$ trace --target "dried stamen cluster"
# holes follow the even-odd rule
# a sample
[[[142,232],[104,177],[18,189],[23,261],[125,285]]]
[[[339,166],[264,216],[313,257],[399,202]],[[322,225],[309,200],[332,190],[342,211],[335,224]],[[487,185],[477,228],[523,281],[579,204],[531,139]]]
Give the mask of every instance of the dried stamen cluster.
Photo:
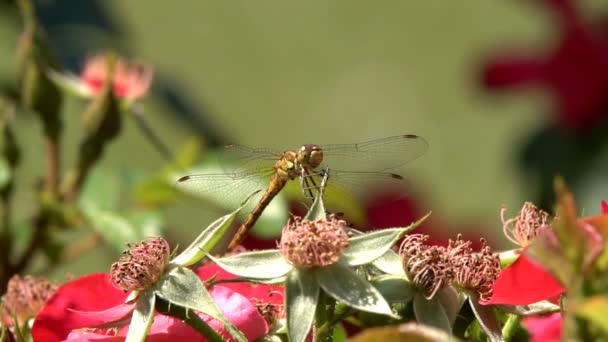
[[[132,243],[126,244],[130,249],[124,251],[122,257],[111,266],[111,281],[116,287],[126,291],[141,291],[153,285],[163,274],[169,261],[170,251],[170,247],[167,241],[162,238],[158,237],[144,240],[139,243]]]
[[[330,265],[337,262],[348,245],[348,236],[344,229],[346,225],[345,221],[331,215],[328,220],[321,219],[313,221],[306,220],[299,217],[293,218],[283,230],[280,245],[280,249],[283,256],[287,261],[296,267],[306,269]]]
[[[422,290],[426,298],[430,299],[443,287],[448,284],[464,289],[477,291],[482,299],[488,299],[492,293],[492,286],[500,271],[500,262],[497,254],[492,253],[490,247],[485,245],[486,241],[482,240],[483,247],[480,252],[474,252],[469,241],[464,241],[460,235],[454,240],[450,240],[447,247],[425,245],[424,241],[428,240],[428,235],[414,234],[405,237],[400,249],[400,256],[406,273],[415,286]]]
[[[50,282],[43,277],[28,276],[22,277],[15,275],[9,280],[7,292],[1,297],[2,307],[2,322],[7,325],[12,326],[15,324],[12,317],[16,317],[18,325],[22,325],[28,320],[36,316],[43,306],[47,299],[51,297],[57,289],[57,285]]]
[[[452,285],[466,289],[478,291],[481,300],[488,300],[492,295],[492,286],[500,272],[500,260],[497,254],[491,252],[491,248],[487,246],[485,240],[481,239],[482,246],[480,252],[474,253],[471,247],[471,241],[463,241],[460,234],[455,241],[450,240],[447,250],[449,256],[450,266],[452,277]]]
[[[430,299],[446,284],[449,279],[447,269],[448,266],[444,248],[437,246],[431,246],[423,244],[430,237],[420,234],[413,234],[405,237],[403,242],[400,247],[400,254],[403,264],[404,270],[415,286],[422,290],[426,298]]]
[[[506,220],[505,218],[506,208],[501,208],[501,219],[503,226],[504,235],[512,242],[522,247],[526,247],[544,230],[549,228],[548,219],[550,218],[548,213],[538,208],[530,202],[526,202],[516,217]]]

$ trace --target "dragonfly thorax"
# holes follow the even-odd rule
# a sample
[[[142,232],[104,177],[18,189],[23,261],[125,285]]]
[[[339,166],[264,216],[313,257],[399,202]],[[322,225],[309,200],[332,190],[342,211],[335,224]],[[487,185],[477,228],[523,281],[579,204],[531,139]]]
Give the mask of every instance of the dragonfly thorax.
[[[298,177],[301,173],[302,168],[297,160],[297,153],[294,151],[286,151],[281,154],[280,159],[276,163],[274,167],[276,176],[277,176],[286,180],[292,180]]]

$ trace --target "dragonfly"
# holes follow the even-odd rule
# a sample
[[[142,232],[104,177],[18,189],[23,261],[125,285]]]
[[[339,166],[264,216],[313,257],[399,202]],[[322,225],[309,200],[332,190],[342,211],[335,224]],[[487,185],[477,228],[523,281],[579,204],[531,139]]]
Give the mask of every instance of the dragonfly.
[[[405,134],[360,143],[327,145],[303,144],[297,149],[279,152],[269,148],[255,148],[234,144],[227,145],[225,156],[240,168],[236,171],[229,171],[221,173],[196,174],[183,176],[177,180],[177,187],[196,192],[222,192],[241,191],[246,194],[245,184],[259,182],[260,179],[267,179],[268,186],[257,204],[237,230],[228,246],[228,250],[233,250],[242,242],[265,209],[289,181],[298,180],[304,198],[313,198],[317,192],[322,190],[326,181],[347,184],[363,184],[376,181],[390,181],[405,182],[403,176],[389,171],[408,163],[424,154],[428,147],[427,140],[417,135]]]

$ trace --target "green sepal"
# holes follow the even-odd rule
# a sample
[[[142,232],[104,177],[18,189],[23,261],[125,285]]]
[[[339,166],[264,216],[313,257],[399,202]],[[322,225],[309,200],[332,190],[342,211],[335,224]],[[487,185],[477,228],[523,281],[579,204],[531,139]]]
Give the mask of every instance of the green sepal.
[[[152,324],[155,311],[155,304],[156,298],[153,291],[143,291],[137,299],[135,308],[133,312],[125,342],[145,342],[149,330]]]
[[[250,199],[258,193],[256,192],[247,197],[247,199],[234,211],[218,219],[205,228],[193,242],[181,253],[170,262],[171,265],[188,266],[195,264],[204,258],[207,253],[211,252],[214,247],[220,242],[223,236],[231,227],[237,216]]]
[[[406,274],[403,268],[403,264],[401,259],[397,253],[392,250],[388,250],[387,252],[377,259],[372,262],[372,265],[384,273],[401,276],[407,278]]]
[[[321,188],[317,193],[313,202],[307,213],[304,218],[305,219],[311,221],[322,219],[327,219],[326,209],[323,200],[323,189]]]
[[[330,265],[315,269],[313,271],[320,286],[327,294],[337,300],[342,302],[351,307],[363,311],[381,314],[399,319],[399,316],[393,313],[388,303],[376,288],[369,282],[361,277],[354,271],[342,264],[337,263]]]
[[[492,305],[485,305],[479,304],[480,297],[477,292],[472,291],[468,293],[469,299],[469,303],[474,314],[477,320],[481,327],[492,342],[497,341],[503,341],[502,332],[500,324],[497,318],[496,314]]]
[[[342,256],[343,261],[350,266],[358,266],[369,263],[385,254],[400,238],[408,232],[408,229],[413,229],[408,227],[409,228],[395,228],[378,230],[351,238],[349,241],[348,247],[346,247]]]
[[[299,342],[305,341],[311,328],[315,313],[320,291],[319,286],[313,273],[296,269],[294,269],[287,277],[285,284],[285,302],[288,334],[290,341]]]
[[[272,279],[281,277],[287,274],[294,267],[288,264],[278,250],[263,250],[252,252],[244,253],[228,257],[220,258],[208,257],[222,268],[227,271],[238,276],[255,279]]]
[[[447,311],[446,310],[436,296],[431,299],[426,299],[422,293],[418,293],[414,296],[413,303],[413,308],[416,319],[419,323],[440,329],[446,332],[451,332],[451,326]]]

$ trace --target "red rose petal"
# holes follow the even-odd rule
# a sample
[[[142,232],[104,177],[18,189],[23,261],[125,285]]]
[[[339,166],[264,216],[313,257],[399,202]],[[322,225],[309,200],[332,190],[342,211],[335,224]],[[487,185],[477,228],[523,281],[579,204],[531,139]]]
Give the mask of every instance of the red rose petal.
[[[501,271],[493,286],[493,295],[488,301],[481,303],[485,305],[490,304],[525,305],[552,298],[566,291],[557,280],[540,266],[522,254],[513,264]]]
[[[604,214],[608,214],[608,203],[604,200],[602,200],[601,203],[601,213]]]
[[[79,315],[67,309],[82,311],[100,311],[124,303],[128,294],[115,288],[110,282],[109,274],[95,273],[77,279],[61,286],[53,296],[48,300],[43,308],[36,317],[32,330],[32,335],[35,341],[42,341],[51,342],[64,340],[72,330],[100,323]]]

